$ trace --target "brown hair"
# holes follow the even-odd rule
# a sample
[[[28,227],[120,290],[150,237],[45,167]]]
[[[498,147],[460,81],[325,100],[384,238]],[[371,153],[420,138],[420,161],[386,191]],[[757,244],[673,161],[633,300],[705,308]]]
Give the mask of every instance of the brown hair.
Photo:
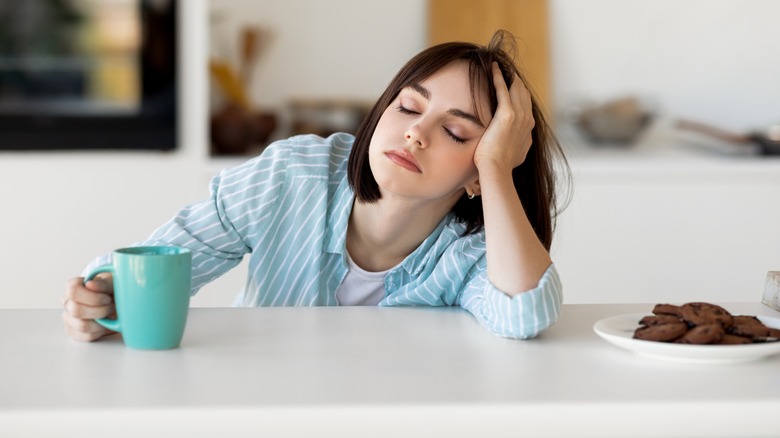
[[[516,52],[514,37],[506,31],[498,30],[487,46],[463,42],[451,42],[433,46],[419,53],[402,67],[358,128],[348,162],[348,181],[359,202],[374,202],[382,197],[369,165],[368,152],[371,139],[381,116],[403,88],[422,81],[455,60],[464,60],[469,63],[470,86],[476,112],[479,92],[485,92],[489,99],[491,114],[495,113],[497,106],[496,92],[492,78],[492,62],[498,62],[507,86],[511,86],[515,73],[521,78],[531,94],[532,108],[535,125],[531,133],[533,142],[524,162],[512,171],[515,188],[530,222],[543,245],[549,250],[551,246],[555,220],[558,213],[556,194],[556,176],[553,159],[557,155],[568,175],[568,167],[562,150],[545,118],[538,99],[534,94],[513,59]],[[466,234],[478,233],[485,226],[481,198],[470,200],[465,193],[452,208],[458,221],[466,224]]]

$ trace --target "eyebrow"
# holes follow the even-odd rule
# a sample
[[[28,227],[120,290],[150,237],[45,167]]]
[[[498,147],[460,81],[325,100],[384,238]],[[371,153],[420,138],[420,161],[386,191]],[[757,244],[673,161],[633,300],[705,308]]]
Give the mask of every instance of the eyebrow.
[[[472,114],[463,111],[458,109],[452,109],[446,111],[450,115],[464,119],[482,128],[485,128],[483,124],[479,118]],[[427,100],[430,100],[431,92],[426,88],[418,83],[413,83],[408,86]]]
[[[446,112],[451,115],[465,119],[480,127],[485,128],[482,122],[474,115],[465,112],[458,109],[451,109]]]

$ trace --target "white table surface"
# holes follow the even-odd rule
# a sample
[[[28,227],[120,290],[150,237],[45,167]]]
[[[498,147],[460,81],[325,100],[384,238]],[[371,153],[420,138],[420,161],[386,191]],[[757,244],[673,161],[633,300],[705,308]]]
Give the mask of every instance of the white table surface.
[[[536,339],[521,341],[498,338],[479,326],[469,314],[458,308],[192,308],[181,349],[158,352],[128,350],[117,335],[94,343],[78,343],[65,337],[59,310],[0,310],[0,437],[56,436],[134,436],[151,431],[164,431],[187,437],[213,436],[418,436],[477,437],[500,436],[569,436],[618,437],[639,436],[780,437],[780,354],[755,362],[724,365],[692,365],[641,357],[607,343],[592,332],[593,323],[605,317],[628,313],[649,312],[653,304],[622,305],[565,305],[559,322]],[[779,313],[758,303],[720,303],[734,313],[780,317]]]

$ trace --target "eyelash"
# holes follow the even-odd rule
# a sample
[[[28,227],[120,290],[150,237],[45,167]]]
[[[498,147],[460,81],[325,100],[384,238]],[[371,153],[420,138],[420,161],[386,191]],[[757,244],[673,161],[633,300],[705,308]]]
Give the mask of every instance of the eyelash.
[[[466,140],[456,136],[449,130],[445,127],[443,129],[448,136],[454,141],[459,144],[463,144],[466,143]],[[407,115],[416,115],[420,113],[407,109],[400,104],[397,106],[397,110],[401,113]]]

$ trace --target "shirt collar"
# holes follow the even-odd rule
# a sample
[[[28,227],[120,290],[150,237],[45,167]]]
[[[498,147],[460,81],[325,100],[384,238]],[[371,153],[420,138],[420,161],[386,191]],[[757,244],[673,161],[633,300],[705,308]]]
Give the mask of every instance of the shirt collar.
[[[416,277],[431,258],[438,259],[440,251],[436,251],[435,247],[442,248],[446,248],[450,243],[458,238],[458,234],[450,225],[455,219],[454,213],[450,212],[445,216],[427,238],[408,256],[403,260],[400,266],[411,276]]]
[[[348,183],[347,178],[343,178],[339,184],[333,200],[328,206],[327,217],[328,224],[326,228],[328,232],[324,239],[323,245],[326,252],[346,256],[346,236],[349,219],[355,199],[354,194]],[[453,227],[455,220],[455,214],[450,211],[440,222],[428,237],[408,256],[399,264],[410,276],[417,276],[423,268],[430,257],[437,257],[437,254],[433,254],[433,248],[441,238],[446,239],[445,247],[460,236],[457,227]]]
[[[344,255],[346,252],[346,232],[355,197],[353,192],[348,183],[348,179],[344,176],[341,180],[335,194],[332,202],[328,203],[327,220],[326,228],[327,232],[323,242],[324,249],[326,252]]]

